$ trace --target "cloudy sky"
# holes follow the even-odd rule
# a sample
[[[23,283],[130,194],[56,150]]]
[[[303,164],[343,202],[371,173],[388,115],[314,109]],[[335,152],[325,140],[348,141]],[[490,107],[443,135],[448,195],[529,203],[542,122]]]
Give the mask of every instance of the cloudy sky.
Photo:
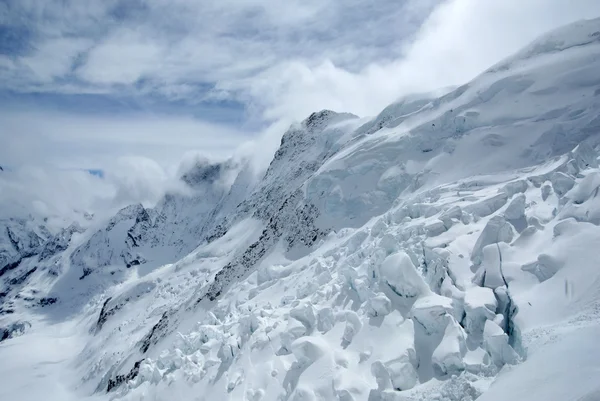
[[[104,179],[87,175],[61,184],[72,191],[92,192],[101,185],[94,181],[90,190],[82,182],[86,180],[112,180],[115,193],[130,193],[131,200],[157,197],[184,154],[197,151],[218,159],[231,154],[243,144],[260,159],[269,160],[278,138],[290,122],[302,119],[315,110],[326,108],[370,116],[404,94],[463,83],[547,30],[578,19],[600,16],[600,1],[591,0],[3,0],[0,6],[0,165],[12,171],[12,187],[1,187],[0,199],[16,199],[19,188],[39,179],[35,193],[24,201],[28,206],[34,197],[49,198],[41,193],[55,193],[54,181],[45,176],[98,168],[106,173]],[[84,207],[105,198],[92,194]]]

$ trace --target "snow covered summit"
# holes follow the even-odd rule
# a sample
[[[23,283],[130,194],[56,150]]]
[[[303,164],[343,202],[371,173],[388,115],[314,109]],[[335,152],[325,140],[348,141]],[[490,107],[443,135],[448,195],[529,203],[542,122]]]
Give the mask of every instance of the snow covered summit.
[[[38,399],[35,376],[22,373],[35,367],[45,374],[44,388],[74,399],[307,400],[504,400],[508,398],[537,400],[594,399],[600,392],[594,372],[598,356],[600,276],[594,251],[600,242],[600,168],[600,19],[579,22],[551,33],[462,86],[439,98],[411,97],[389,106],[371,121],[324,110],[289,128],[263,177],[254,183],[244,166],[230,161],[219,165],[201,161],[181,176],[190,191],[167,194],[155,209],[132,204],[95,230],[71,229],[54,238],[26,230],[27,223],[10,222],[2,250],[2,302],[0,358],[21,361],[18,369],[0,367],[0,399]],[[62,359],[50,370],[47,363],[56,359],[52,352],[24,352],[33,343],[59,351]]]

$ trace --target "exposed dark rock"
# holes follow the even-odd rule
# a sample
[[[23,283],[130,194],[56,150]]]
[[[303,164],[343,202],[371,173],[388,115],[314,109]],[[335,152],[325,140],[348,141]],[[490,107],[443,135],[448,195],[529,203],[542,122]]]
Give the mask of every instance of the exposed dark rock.
[[[77,224],[73,224],[49,239],[43,246],[42,250],[39,255],[39,260],[43,261],[67,249],[68,246],[74,233],[81,233],[85,230]]]
[[[44,297],[39,300],[39,303],[42,307],[54,304],[58,301],[58,298],[54,297]]]
[[[22,321],[18,321],[12,323],[6,327],[0,327],[0,342],[7,340],[7,339],[16,337],[24,334],[27,329],[31,327],[31,323]]]
[[[37,270],[37,267],[33,267],[33,268],[21,275],[21,276],[13,278],[7,282],[11,285],[17,285],[21,284],[27,280],[27,278]]]
[[[122,308],[125,304],[119,303],[111,306],[109,303],[113,298],[109,297],[105,301],[100,312],[96,325],[96,332],[100,331],[102,327],[109,317],[113,315]]]
[[[167,329],[169,321],[167,312],[164,312],[159,321],[155,324],[147,335],[143,338],[141,342],[140,351],[143,353],[147,352],[150,346],[157,343],[159,339],[163,336]]]
[[[5,273],[18,267],[21,261],[21,259],[18,260],[7,264],[1,268],[0,269],[0,276],[4,275]]]
[[[17,231],[15,227],[6,227],[8,237],[12,245],[17,252],[19,252],[22,258],[29,257],[37,253],[39,247],[43,243],[44,239],[42,238],[33,231],[24,229],[25,223],[23,222],[19,222],[19,226],[20,230]]]
[[[110,219],[108,224],[106,228],[107,231],[111,231],[115,225],[125,220],[133,219],[137,219],[140,214],[145,212],[144,207],[140,204],[135,204],[126,207],[120,210],[115,216]]]
[[[198,162],[195,167],[183,174],[181,178],[184,182],[194,188],[198,183],[205,183],[207,182],[211,184],[215,182],[221,178],[221,174],[224,168],[224,167],[221,163],[211,164],[208,162]]]
[[[212,231],[209,235],[206,236],[205,241],[208,243],[212,242],[224,236],[227,232],[228,231],[226,227],[221,224],[218,224]]]
[[[141,362],[145,359],[141,359],[135,363],[131,370],[125,375],[118,375],[113,379],[109,379],[107,388],[107,392],[109,392],[113,389],[119,387],[123,383],[134,379],[139,373],[139,369]]]
[[[82,274],[79,278],[80,281],[92,273],[93,271],[92,269],[88,267],[84,267],[82,273]]]

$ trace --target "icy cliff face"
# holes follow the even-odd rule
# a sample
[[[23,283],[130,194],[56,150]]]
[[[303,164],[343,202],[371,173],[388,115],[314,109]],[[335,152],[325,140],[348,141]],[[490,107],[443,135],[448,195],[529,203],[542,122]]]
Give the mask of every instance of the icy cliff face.
[[[13,218],[9,219],[4,219],[0,221],[0,271],[3,273],[15,267],[22,259],[37,253],[43,244],[51,235],[47,229],[42,225],[37,225],[32,219]]]
[[[239,188],[243,183],[235,182],[233,187],[227,182],[232,174],[237,174],[240,168],[238,164],[228,161],[221,163],[211,163],[207,161],[198,161],[192,168],[182,174],[181,179],[187,186],[182,193],[167,193],[153,209],[146,209],[141,205],[131,205],[119,211],[104,227],[92,234],[90,238],[71,254],[71,266],[82,269],[82,278],[104,267],[113,266],[117,268],[138,266],[145,271],[150,271],[156,267],[179,259],[204,242],[217,217],[230,212],[234,204],[242,199],[247,188]]]
[[[221,164],[200,163],[181,177],[192,193],[167,195],[154,209],[128,206],[99,229],[84,232],[75,226],[55,238],[40,234],[9,235],[1,254],[14,271],[27,272],[36,264],[52,267],[32,271],[23,281],[10,287],[11,307],[19,317],[4,324],[7,339],[36,328],[30,326],[26,300],[34,290],[47,301],[35,311],[69,326],[83,345],[72,357],[77,369],[77,388],[83,394],[127,399],[352,400],[442,400],[505,399],[506,389],[492,383],[500,369],[511,371],[498,379],[512,389],[527,388],[527,397],[559,401],[561,392],[547,393],[533,384],[541,378],[529,362],[560,355],[560,347],[580,342],[567,366],[589,366],[586,355],[595,353],[592,338],[599,329],[598,311],[600,272],[595,265],[595,249],[600,243],[600,220],[598,151],[600,143],[600,20],[590,20],[555,31],[470,82],[441,97],[413,96],[391,105],[370,122],[324,109],[289,129],[264,176],[254,185],[246,169],[229,161]],[[553,389],[578,385],[575,399],[595,394],[599,386],[585,374],[563,380],[550,365],[539,371],[554,378]]]

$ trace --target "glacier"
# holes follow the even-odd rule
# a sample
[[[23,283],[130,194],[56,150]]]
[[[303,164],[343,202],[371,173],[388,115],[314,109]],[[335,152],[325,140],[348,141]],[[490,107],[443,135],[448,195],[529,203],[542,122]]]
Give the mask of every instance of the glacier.
[[[248,160],[198,161],[180,176],[186,191],[169,192],[152,208],[131,204],[109,219],[52,230],[33,217],[0,219],[0,399],[31,400],[280,400],[401,401],[504,400],[508,398],[551,401],[599,399],[600,275],[595,247],[600,244],[600,18],[574,23],[547,34],[469,82],[440,96],[414,95],[400,99],[371,120],[323,109],[289,128],[266,171],[256,180]]]

